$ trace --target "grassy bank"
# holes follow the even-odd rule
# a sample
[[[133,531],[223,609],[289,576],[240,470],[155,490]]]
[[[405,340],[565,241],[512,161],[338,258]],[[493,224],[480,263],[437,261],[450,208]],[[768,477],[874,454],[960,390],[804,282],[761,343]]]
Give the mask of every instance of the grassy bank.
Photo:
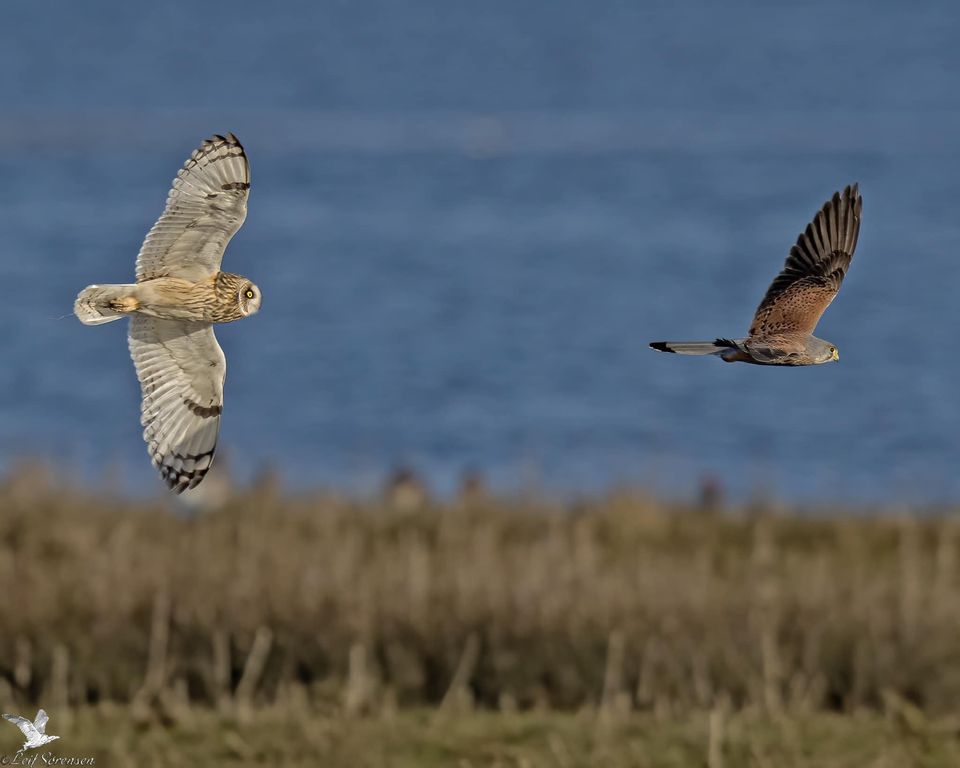
[[[864,713],[857,715],[818,714],[769,716],[751,712],[728,713],[690,712],[682,718],[661,720],[650,714],[635,713],[627,717],[611,717],[585,710],[578,713],[530,712],[506,715],[489,711],[447,716],[434,710],[408,710],[371,717],[329,717],[271,706],[257,711],[254,718],[244,723],[199,709],[182,721],[144,728],[122,708],[103,706],[78,710],[65,722],[51,719],[50,729],[62,739],[31,754],[95,759],[97,765],[112,768],[169,768],[200,765],[239,766],[272,765],[335,768],[577,768],[588,765],[609,768],[738,768],[748,766],[779,768],[948,768],[960,764],[960,746],[956,721],[930,721]],[[11,756],[19,744],[14,728],[0,730],[0,755]]]
[[[891,697],[936,718],[956,711],[960,697],[960,602],[957,589],[960,528],[951,518],[857,517],[812,518],[757,509],[706,513],[633,495],[614,495],[568,506],[532,499],[483,499],[436,507],[286,495],[267,485],[242,492],[215,511],[188,520],[171,514],[164,502],[133,502],[11,477],[0,489],[0,583],[4,596],[0,642],[0,705],[71,708],[104,701],[131,705],[142,719],[192,705],[233,712],[296,699],[322,714],[363,714],[426,706],[457,712],[602,709],[611,712],[641,712],[665,719],[716,709],[801,713],[883,712]]]

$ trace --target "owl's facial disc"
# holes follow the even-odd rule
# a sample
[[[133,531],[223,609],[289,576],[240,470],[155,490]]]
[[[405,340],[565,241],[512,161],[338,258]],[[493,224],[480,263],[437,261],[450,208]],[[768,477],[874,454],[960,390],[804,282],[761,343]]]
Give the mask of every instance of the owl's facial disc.
[[[238,297],[240,309],[244,316],[248,316],[254,314],[260,309],[261,303],[261,294],[256,285],[248,282],[240,291]]]

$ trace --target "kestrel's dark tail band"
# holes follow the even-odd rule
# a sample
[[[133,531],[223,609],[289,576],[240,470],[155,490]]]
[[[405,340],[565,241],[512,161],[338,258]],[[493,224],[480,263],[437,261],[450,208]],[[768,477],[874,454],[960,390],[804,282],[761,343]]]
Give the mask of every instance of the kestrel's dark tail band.
[[[659,351],[688,355],[704,355],[719,354],[722,350],[736,346],[731,342],[724,339],[717,339],[713,341],[681,342],[656,342],[650,343],[650,347]]]
[[[98,325],[116,320],[138,309],[139,302],[135,295],[137,289],[136,285],[94,285],[86,288],[78,295],[74,305],[74,313],[83,324],[90,325]]]

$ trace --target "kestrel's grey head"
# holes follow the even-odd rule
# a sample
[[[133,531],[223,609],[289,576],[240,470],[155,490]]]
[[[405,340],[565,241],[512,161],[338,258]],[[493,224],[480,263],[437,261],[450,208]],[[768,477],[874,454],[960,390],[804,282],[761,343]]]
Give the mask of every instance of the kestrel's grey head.
[[[225,248],[245,220],[250,186],[250,170],[245,151],[234,134],[212,136],[190,155],[172,183],[164,212],[147,235],[136,261],[136,284],[90,286],[80,293],[73,309],[83,324],[98,325],[130,315],[129,346],[142,390],[141,422],[151,459],[171,489],[178,493],[199,484],[212,464],[218,438],[226,363],[213,331],[213,324],[231,322],[256,313],[261,307],[261,292],[248,278],[219,270]]]
[[[816,364],[839,361],[839,353],[836,346],[827,341],[811,336],[807,341],[807,346],[806,355]]]
[[[649,346],[660,351],[691,355],[715,355],[728,362],[745,362],[754,364],[790,366],[815,365],[839,360],[839,353],[833,344],[812,335],[820,318],[838,292],[856,248],[862,215],[862,200],[856,183],[827,201],[792,247],[782,271],[774,280],[762,300],[746,337],[734,340],[719,338],[713,341],[683,342],[654,342]]]

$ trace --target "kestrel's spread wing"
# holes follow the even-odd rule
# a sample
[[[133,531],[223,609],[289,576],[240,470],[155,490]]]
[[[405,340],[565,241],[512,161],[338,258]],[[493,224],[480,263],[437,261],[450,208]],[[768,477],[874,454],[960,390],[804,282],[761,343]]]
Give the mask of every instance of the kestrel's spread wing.
[[[749,331],[750,338],[793,337],[804,337],[812,334],[820,318],[837,293],[851,261],[858,239],[862,209],[862,202],[857,184],[845,188],[842,194],[836,192],[798,238],[797,242],[791,249],[783,270],[771,284],[758,309]]]
[[[217,342],[211,325],[206,323],[158,319],[135,314],[131,319],[129,331],[129,347],[141,385],[142,395],[141,423],[152,460],[171,489],[178,493],[198,485],[211,466],[218,438],[226,365],[225,357]]]
[[[148,234],[139,253],[136,266],[137,282],[168,276],[198,281],[219,271],[223,253],[230,239],[238,230],[246,217],[250,180],[249,165],[243,148],[232,132],[225,137],[217,135],[205,141],[188,159],[172,184],[164,212]]]
[[[48,715],[43,709],[39,709],[34,720],[34,725],[40,734],[45,734],[45,727],[49,719]]]

